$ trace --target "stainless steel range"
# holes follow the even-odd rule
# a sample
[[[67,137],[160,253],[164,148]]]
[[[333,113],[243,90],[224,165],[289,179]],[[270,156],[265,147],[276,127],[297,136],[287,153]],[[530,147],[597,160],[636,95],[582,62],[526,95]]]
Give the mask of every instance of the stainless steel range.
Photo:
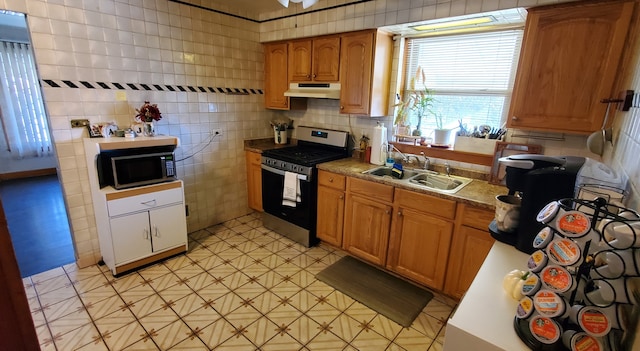
[[[316,228],[317,193],[317,164],[347,157],[349,156],[349,133],[347,132],[300,126],[297,129],[298,145],[285,148],[266,150],[262,153],[262,182],[263,222],[265,227],[283,235],[307,247],[315,245],[317,241],[315,232]]]

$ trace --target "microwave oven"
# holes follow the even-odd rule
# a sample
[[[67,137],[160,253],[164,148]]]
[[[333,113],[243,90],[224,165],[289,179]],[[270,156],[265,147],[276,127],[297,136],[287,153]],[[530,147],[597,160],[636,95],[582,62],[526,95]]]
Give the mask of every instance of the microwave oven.
[[[97,157],[97,168],[100,187],[112,186],[116,189],[122,189],[176,180],[176,168],[174,150],[174,146],[163,146],[159,147],[152,147],[112,150],[100,152]]]

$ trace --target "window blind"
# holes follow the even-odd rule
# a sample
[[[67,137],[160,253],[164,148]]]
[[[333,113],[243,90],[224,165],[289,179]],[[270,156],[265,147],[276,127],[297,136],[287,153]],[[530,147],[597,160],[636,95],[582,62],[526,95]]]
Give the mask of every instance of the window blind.
[[[405,90],[407,90],[410,81],[419,66],[424,70],[426,86],[433,91],[435,100],[433,111],[442,116],[448,126],[457,126],[458,120],[462,120],[470,127],[484,124],[499,127],[506,116],[522,40],[522,28],[479,33],[407,39],[405,70]],[[434,128],[433,118],[423,119],[422,128]]]

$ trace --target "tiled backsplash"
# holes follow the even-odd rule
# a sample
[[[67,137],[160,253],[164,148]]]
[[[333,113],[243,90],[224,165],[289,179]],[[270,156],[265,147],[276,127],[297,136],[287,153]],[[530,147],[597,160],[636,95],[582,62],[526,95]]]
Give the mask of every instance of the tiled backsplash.
[[[310,100],[308,110],[304,112],[265,111],[262,95],[250,93],[263,88],[263,52],[260,42],[332,33],[516,7],[525,7],[566,1],[558,0],[422,0],[418,1],[378,0],[343,6],[348,0],[320,0],[314,9],[331,6],[329,10],[299,15],[300,7],[295,6],[259,16],[257,21],[166,0],[108,0],[92,1],[70,0],[0,0],[0,8],[26,13],[41,79],[64,83],[58,88],[44,84],[44,96],[49,115],[58,158],[58,166],[71,222],[79,266],[85,266],[97,262],[100,256],[82,141],[87,135],[86,129],[70,127],[70,119],[87,118],[93,123],[112,121],[123,127],[130,125],[136,109],[146,100],[158,104],[164,118],[157,123],[157,131],[180,137],[179,155],[186,156],[201,151],[178,166],[179,175],[185,182],[186,201],[189,207],[188,227],[191,232],[247,213],[246,184],[243,139],[270,137],[269,121],[280,116],[289,116],[299,125],[319,126],[352,131],[358,139],[363,130],[374,128],[377,119],[340,115],[336,100]],[[627,136],[619,141],[637,147],[631,155],[638,154],[638,118],[625,124]],[[98,82],[110,85],[131,83],[143,89],[104,89]],[[247,90],[249,95],[220,94],[217,87]],[[186,91],[155,90],[155,86],[184,86]],[[213,128],[222,129],[223,135],[206,144]],[[624,165],[628,175],[638,174],[638,165]],[[81,83],[82,88],[70,88],[63,80]],[[93,89],[83,86],[82,81],[102,87]],[[382,119],[390,129],[391,117]],[[622,161],[619,153],[614,160]]]

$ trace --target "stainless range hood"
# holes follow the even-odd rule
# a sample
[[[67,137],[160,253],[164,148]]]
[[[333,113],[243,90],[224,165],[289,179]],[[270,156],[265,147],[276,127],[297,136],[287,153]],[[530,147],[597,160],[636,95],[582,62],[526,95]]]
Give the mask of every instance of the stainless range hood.
[[[290,83],[289,90],[284,93],[285,96],[294,97],[318,98],[331,99],[340,99],[340,83]]]

